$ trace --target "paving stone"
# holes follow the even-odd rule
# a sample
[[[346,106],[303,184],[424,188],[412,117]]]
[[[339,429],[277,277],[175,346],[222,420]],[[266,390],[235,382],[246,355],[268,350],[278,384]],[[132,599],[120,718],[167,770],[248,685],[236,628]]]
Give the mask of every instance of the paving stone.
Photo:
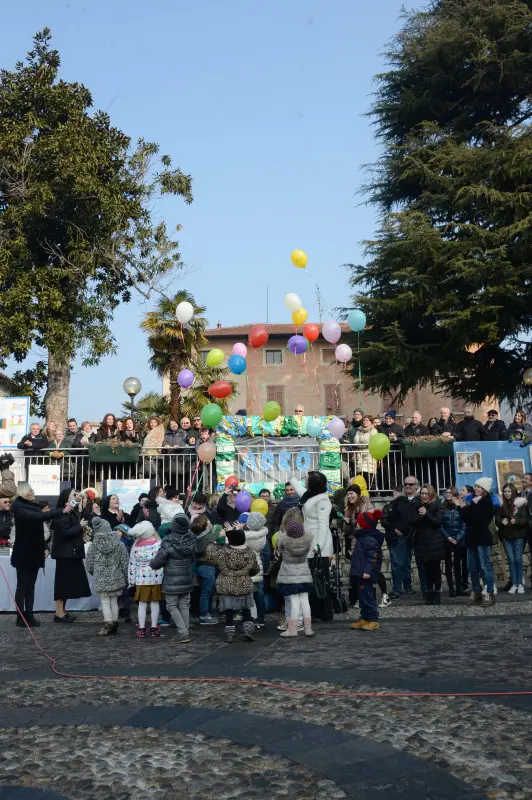
[[[7,787],[0,785],[0,800],[69,800],[64,795],[60,795],[50,791],[32,788],[11,786]]]
[[[231,712],[212,719],[203,721],[198,726],[198,730],[210,735],[230,738],[235,743],[249,746],[254,745],[266,746],[268,749],[271,742],[278,741],[297,735],[310,736],[309,725],[302,722],[267,719],[255,715],[236,712]],[[323,727],[319,732],[325,738]]]

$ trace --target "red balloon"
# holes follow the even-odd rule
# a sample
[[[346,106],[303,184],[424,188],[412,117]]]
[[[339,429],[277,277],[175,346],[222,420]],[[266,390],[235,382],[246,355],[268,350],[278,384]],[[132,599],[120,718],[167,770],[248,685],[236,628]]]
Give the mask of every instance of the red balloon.
[[[239,482],[238,478],[235,476],[230,476],[226,478],[225,483],[225,488],[229,488],[231,486],[238,486]]]
[[[249,334],[248,339],[251,346],[255,348],[259,348],[266,344],[267,340],[268,342],[269,335],[265,325],[256,325],[251,328]]]
[[[208,392],[211,396],[219,399],[228,397],[232,392],[232,387],[230,383],[226,381],[216,381],[209,387]]]
[[[318,325],[314,323],[306,323],[303,328],[303,335],[308,341],[312,343],[316,341],[319,336],[320,331]]]

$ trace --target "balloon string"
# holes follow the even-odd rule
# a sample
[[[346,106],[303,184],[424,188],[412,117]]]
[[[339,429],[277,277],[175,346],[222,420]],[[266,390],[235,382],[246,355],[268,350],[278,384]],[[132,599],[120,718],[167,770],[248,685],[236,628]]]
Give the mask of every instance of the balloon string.
[[[362,380],[361,361],[360,352],[360,334],[361,333],[357,332],[357,346],[358,368],[359,392],[359,402],[362,407],[362,393],[363,389]]]
[[[316,357],[312,343],[310,343],[311,351],[313,360],[314,370],[314,380],[317,388],[318,396],[319,398],[320,396],[320,391],[319,384],[317,378],[317,371],[318,367],[316,361]]]

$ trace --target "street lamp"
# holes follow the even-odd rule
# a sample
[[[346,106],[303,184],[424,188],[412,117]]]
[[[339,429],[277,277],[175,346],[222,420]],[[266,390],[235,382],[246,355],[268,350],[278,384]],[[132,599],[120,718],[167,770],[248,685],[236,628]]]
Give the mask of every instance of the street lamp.
[[[129,395],[131,403],[131,415],[133,418],[134,410],[134,400],[136,395],[138,395],[141,390],[142,386],[140,380],[135,377],[129,377],[124,381],[123,386],[124,391]]]

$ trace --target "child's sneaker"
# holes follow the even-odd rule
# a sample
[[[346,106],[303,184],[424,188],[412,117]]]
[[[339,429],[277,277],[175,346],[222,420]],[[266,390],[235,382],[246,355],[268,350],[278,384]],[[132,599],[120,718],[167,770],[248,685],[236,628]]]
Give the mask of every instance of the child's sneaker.
[[[254,641],[253,635],[255,627],[253,621],[247,621],[243,623],[243,635],[245,640],[250,641]]]
[[[142,628],[137,625],[136,634],[136,638],[145,638],[146,636],[146,627]]]
[[[277,627],[277,630],[283,632],[287,630],[287,623],[286,618],[281,618],[281,619]]]
[[[153,638],[159,638],[160,636],[160,631],[159,626],[155,626],[157,627],[151,627],[150,630],[150,636]]]
[[[189,637],[185,637],[181,638],[177,638],[169,641],[169,644],[173,644],[175,645],[182,644],[186,644],[191,642],[191,640]]]
[[[391,605],[392,604],[392,600],[390,598],[388,594],[383,594],[379,606],[379,608],[385,608]]]

